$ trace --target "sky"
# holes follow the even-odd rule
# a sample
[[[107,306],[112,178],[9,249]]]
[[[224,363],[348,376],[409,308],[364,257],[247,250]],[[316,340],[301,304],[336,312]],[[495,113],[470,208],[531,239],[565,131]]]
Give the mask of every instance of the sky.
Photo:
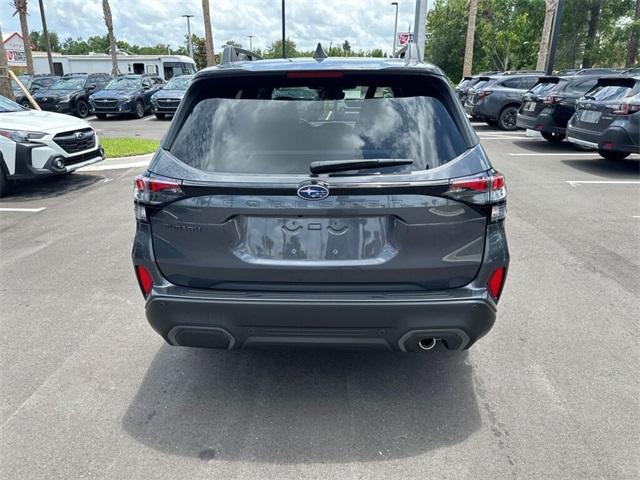
[[[388,0],[286,0],[287,37],[295,41],[299,49],[312,50],[319,41],[327,48],[332,41],[334,45],[349,40],[353,50],[380,48],[388,53],[392,48],[395,9]],[[170,44],[173,48],[183,44],[187,21],[180,15],[193,14],[191,21],[192,32],[204,36],[201,0],[110,0],[116,38],[138,45]],[[248,36],[253,35],[253,47],[263,49],[281,36],[281,0],[209,0],[216,52],[225,41],[232,40],[241,43],[245,48],[249,46]],[[44,0],[48,29],[58,33],[61,41],[68,37],[86,37],[106,34],[102,13],[102,0]],[[9,6],[9,0],[0,0],[0,23],[3,33],[20,31],[19,21]],[[410,23],[413,30],[415,0],[399,0],[398,31],[406,31]],[[42,30],[37,0],[29,0],[29,30]]]

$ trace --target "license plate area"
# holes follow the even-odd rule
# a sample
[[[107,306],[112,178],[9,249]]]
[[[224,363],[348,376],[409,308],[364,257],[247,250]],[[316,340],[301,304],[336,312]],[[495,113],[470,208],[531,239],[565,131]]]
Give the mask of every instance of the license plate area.
[[[600,120],[601,112],[597,111],[589,110],[583,110],[580,116],[580,120],[587,123],[596,123]]]
[[[529,101],[525,103],[524,111],[532,112],[535,111],[536,107],[536,103],[531,101]]]
[[[396,255],[397,251],[393,245],[392,234],[396,220],[393,216],[383,216],[351,217],[284,217],[238,216],[233,219],[237,240],[232,249],[233,253],[244,262],[259,264],[302,264],[310,266],[314,264],[362,265],[383,263]]]

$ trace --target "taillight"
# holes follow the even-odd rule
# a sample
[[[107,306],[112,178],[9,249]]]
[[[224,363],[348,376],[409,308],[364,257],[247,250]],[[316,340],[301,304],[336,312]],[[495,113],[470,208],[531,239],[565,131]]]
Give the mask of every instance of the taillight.
[[[564,98],[559,96],[548,96],[543,99],[543,103],[547,105],[553,105],[561,102]]]
[[[500,220],[505,218],[506,214],[506,186],[504,177],[501,173],[495,172],[492,174],[453,180],[444,195],[450,198],[479,205],[492,205],[491,216],[491,220]]]
[[[492,93],[493,93],[492,91],[484,90],[479,92],[478,95],[481,100],[488,96]]]
[[[163,204],[174,200],[183,196],[183,192],[179,181],[173,179],[161,177],[136,176],[134,183],[134,197],[136,201],[151,205]]]
[[[135,268],[136,277],[138,281],[139,285],[144,296],[147,297],[151,291],[153,285],[153,281],[150,273],[145,267],[137,264],[134,268]]]
[[[620,105],[617,110],[614,110],[613,113],[615,115],[629,115],[640,111],[640,103],[632,102],[627,102]]]
[[[505,267],[501,267],[494,270],[488,280],[487,285],[488,290],[493,299],[497,301],[501,294],[505,279]]]

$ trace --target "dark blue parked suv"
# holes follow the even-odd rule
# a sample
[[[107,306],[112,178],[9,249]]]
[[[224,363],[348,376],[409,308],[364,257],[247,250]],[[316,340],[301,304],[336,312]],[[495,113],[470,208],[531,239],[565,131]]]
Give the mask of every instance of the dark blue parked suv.
[[[492,167],[443,72],[434,66],[401,59],[341,59],[320,55],[316,58],[229,62],[197,72],[170,127],[146,172],[135,180],[136,232],[132,257],[150,325],[171,345],[223,348],[280,347],[328,347],[414,351],[429,350],[440,344],[451,350],[467,348],[492,328],[510,260],[505,232],[506,194],[504,177]]]
[[[121,75],[110,82],[104,89],[89,97],[92,112],[94,112],[99,119],[104,119],[108,114],[123,115],[132,115],[138,118],[142,118],[151,108],[151,96],[163,85],[163,80],[158,77],[142,75]]]

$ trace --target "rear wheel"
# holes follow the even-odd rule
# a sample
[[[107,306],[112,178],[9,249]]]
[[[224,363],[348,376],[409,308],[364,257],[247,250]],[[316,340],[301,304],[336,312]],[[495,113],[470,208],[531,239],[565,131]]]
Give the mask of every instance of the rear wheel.
[[[155,115],[158,119],[163,120],[161,119],[165,119],[166,115],[165,113],[156,113]]]
[[[498,127],[503,130],[511,131],[517,129],[517,123],[516,125],[518,106],[507,106],[501,111],[498,121]]]
[[[0,198],[6,197],[9,191],[9,183],[2,168],[0,168]]]
[[[107,115],[103,113],[96,113],[96,116],[97,118],[102,120],[107,118]]]
[[[605,158],[603,159],[616,161],[624,159],[630,155],[630,153],[617,151],[612,151],[598,150],[599,155]]]
[[[136,118],[143,118],[145,114],[145,110],[144,105],[141,101],[138,100],[135,105],[135,110],[134,114]]]
[[[565,139],[565,135],[557,133],[551,132],[544,132],[545,131],[541,132],[541,134],[544,139],[552,143],[558,143]]]
[[[86,118],[89,114],[89,107],[88,103],[84,100],[78,100],[76,106],[76,112],[78,117],[82,118]]]

